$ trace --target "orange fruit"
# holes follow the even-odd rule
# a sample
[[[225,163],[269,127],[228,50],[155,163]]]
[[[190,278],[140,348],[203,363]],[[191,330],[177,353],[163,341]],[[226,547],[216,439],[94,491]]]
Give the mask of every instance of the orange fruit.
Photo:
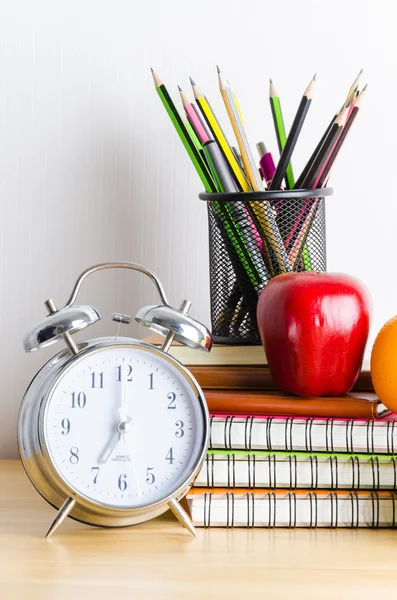
[[[397,316],[395,316],[384,325],[379,332],[376,338],[372,349],[371,358],[371,375],[374,388],[376,393],[385,406],[390,410],[397,413]]]

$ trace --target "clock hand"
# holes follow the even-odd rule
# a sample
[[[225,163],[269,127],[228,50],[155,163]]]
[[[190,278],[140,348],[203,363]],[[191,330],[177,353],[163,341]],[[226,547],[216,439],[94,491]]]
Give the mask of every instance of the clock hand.
[[[126,382],[123,382],[121,386],[121,404],[118,410],[119,412],[120,417],[121,421],[120,423],[127,420],[127,386]]]
[[[132,420],[130,416],[125,421],[121,421],[118,425],[117,431],[116,431],[103,451],[98,459],[98,463],[105,464],[110,457],[120,440],[122,436],[124,436],[129,430],[129,425]]]

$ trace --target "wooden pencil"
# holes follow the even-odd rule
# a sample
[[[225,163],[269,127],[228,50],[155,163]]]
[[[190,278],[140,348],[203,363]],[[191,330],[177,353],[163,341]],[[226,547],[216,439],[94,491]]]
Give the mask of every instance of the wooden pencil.
[[[294,149],[304,122],[311,104],[313,89],[315,81],[315,75],[305,91],[301,100],[287,139],[276,168],[276,170],[270,186],[271,190],[281,189],[282,180],[283,180]]]
[[[272,79],[270,79],[269,94],[269,98],[273,120],[277,142],[280,155],[281,155],[286,143],[286,139],[287,139],[281,106],[280,99],[273,83]],[[289,162],[286,171],[285,180],[287,189],[293,189],[294,185],[294,177],[291,162]]]

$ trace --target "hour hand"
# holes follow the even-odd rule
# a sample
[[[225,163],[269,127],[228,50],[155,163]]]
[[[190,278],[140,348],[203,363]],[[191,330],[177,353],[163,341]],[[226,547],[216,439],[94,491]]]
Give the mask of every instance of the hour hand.
[[[114,450],[118,444],[122,436],[123,435],[128,432],[130,423],[132,419],[131,417],[127,417],[125,421],[121,421],[118,426],[117,430],[100,456],[98,460],[98,464],[103,464],[107,462]]]
[[[116,447],[122,435],[118,430],[113,436],[102,453],[98,459],[98,464],[102,464],[106,463],[109,458]]]

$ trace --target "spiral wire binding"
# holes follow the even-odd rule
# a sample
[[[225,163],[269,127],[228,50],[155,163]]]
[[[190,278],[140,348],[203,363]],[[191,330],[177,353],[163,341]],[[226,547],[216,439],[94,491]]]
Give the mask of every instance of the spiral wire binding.
[[[294,455],[290,455],[288,456],[290,472],[290,489],[296,489],[297,487],[297,457],[294,453]],[[293,469],[292,463],[294,463],[294,467]]]
[[[334,452],[333,439],[333,429],[334,421],[332,418],[326,420],[326,452]],[[330,443],[329,445],[328,436],[330,436]],[[330,430],[330,435],[329,433]]]
[[[359,500],[357,492],[353,491],[349,493],[349,497],[351,501],[351,512],[352,516],[351,521],[351,528],[358,528],[360,520],[359,515]],[[356,506],[356,521],[354,518],[354,506]]]
[[[373,454],[374,452],[374,421],[368,421],[367,424],[367,453],[369,454]],[[370,431],[371,429],[371,433],[370,435]]]
[[[392,521],[392,528],[395,529],[396,527],[396,493],[393,491],[390,492],[390,493],[392,504],[392,516],[393,514]]]
[[[337,492],[331,492],[329,497],[330,499],[331,509],[331,513],[330,528],[337,528],[338,524],[338,497]],[[334,505],[334,500],[335,502],[335,508]],[[335,520],[334,522],[334,518],[335,516]]]
[[[256,486],[256,458],[255,454],[253,455],[248,455],[248,487],[251,488],[255,488]],[[252,470],[251,468],[252,465]]]
[[[354,422],[351,418],[346,421],[346,452],[350,453],[354,453],[353,446],[353,430]]]
[[[267,446],[267,450],[272,451],[271,434],[271,425],[273,421],[273,417],[269,417],[266,422],[266,434]]]
[[[318,459],[316,455],[308,457],[310,461],[311,477],[311,489],[316,489],[318,486]],[[315,471],[313,467],[313,466],[313,462],[315,465]]]
[[[379,460],[377,456],[375,456],[370,458],[372,470],[373,485],[373,489],[378,490],[379,490],[380,486],[380,481],[379,464]]]
[[[227,492],[226,494],[227,506],[227,527],[233,527],[234,525],[234,493],[232,492]]]
[[[372,515],[372,522],[371,526],[374,528],[379,528],[380,509],[379,502],[379,496],[377,492],[371,492]]]
[[[235,417],[233,416],[227,416],[225,421],[224,438],[224,445],[225,449],[230,450],[232,449],[231,433],[231,429],[233,421]]]
[[[211,507],[212,493],[210,492],[205,492],[204,495],[204,516],[203,523],[205,528],[206,528],[210,527],[211,523]]]
[[[249,491],[246,495],[247,499],[247,528],[253,528],[255,525],[255,511],[254,513],[255,505],[255,498],[253,493]]]
[[[310,492],[309,494],[310,506],[310,522],[309,527],[311,528],[315,528],[317,527],[318,511],[318,500],[316,492]],[[314,506],[315,510],[313,512],[313,504],[314,502]],[[313,514],[314,512],[314,522],[313,519]]]
[[[293,449],[292,434],[292,429],[294,417],[287,417],[285,425],[285,447],[286,451],[292,451]],[[290,425],[289,428],[289,446],[288,443],[288,425]]]
[[[312,427],[314,420],[313,418],[308,418],[305,423],[305,447],[307,452],[311,452],[313,451],[312,442]]]
[[[357,456],[351,456],[349,459],[351,463],[352,471],[352,484],[351,486],[353,490],[358,489],[359,489],[360,478],[359,473],[360,475],[359,466],[359,460]],[[356,465],[357,467],[357,477],[356,474]]]
[[[236,487],[235,466],[235,455],[233,454],[227,456],[227,463],[228,483],[228,487],[232,488]]]
[[[250,451],[252,448],[252,430],[254,419],[253,415],[252,417],[248,416],[247,418],[246,416],[245,427],[245,450]],[[249,429],[249,433],[248,435],[248,431]]]
[[[289,523],[288,527],[291,528],[295,528],[296,526],[296,501],[297,501],[295,492],[289,492],[288,494],[289,508]],[[293,511],[292,509],[293,506]]]
[[[388,421],[387,424],[387,453],[390,454],[394,455],[395,454],[394,447],[394,435],[395,421]]]

